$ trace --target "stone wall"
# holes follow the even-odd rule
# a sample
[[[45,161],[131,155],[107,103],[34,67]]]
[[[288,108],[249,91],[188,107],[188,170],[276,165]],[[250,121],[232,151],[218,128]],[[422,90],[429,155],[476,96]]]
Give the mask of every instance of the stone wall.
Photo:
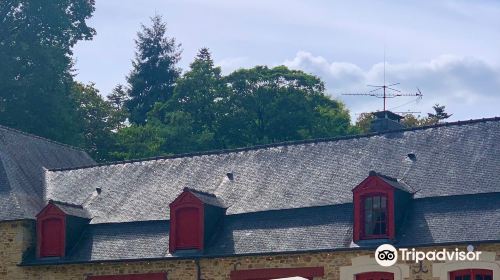
[[[22,258],[22,254],[33,244],[34,236],[34,223],[29,221],[14,221],[10,222],[0,222],[0,280],[13,280],[30,279],[27,278],[23,268],[17,266],[20,262]]]
[[[69,265],[19,267],[23,252],[29,247],[33,239],[33,222],[17,221],[15,222],[0,222],[0,280],[24,280],[29,279],[52,280],[82,280],[91,275],[107,275],[130,274],[157,272],[168,272],[168,279],[197,279],[197,263],[192,260],[173,260],[108,263],[77,264]],[[374,265],[373,252],[367,251],[351,251],[347,252],[328,252],[304,254],[292,254],[269,256],[230,257],[224,258],[203,259],[198,262],[201,269],[201,279],[211,280],[220,279],[229,279],[230,271],[238,270],[268,268],[307,267],[323,266],[325,270],[325,276],[319,279],[340,280],[341,270],[344,274],[364,268],[374,267],[378,269],[380,266]],[[402,279],[441,280],[441,278],[432,276],[437,273],[430,262],[423,262],[422,272],[416,263],[407,262],[391,267],[394,271],[401,271]],[[489,264],[500,267],[500,243],[477,245],[475,249],[485,252],[489,252],[489,259],[484,261],[482,265]],[[500,273],[495,274],[494,280],[500,279]],[[434,264],[435,269],[445,264]],[[430,247],[418,249],[429,250],[436,248]],[[449,246],[453,250],[456,246]],[[459,249],[466,249],[462,245]]]

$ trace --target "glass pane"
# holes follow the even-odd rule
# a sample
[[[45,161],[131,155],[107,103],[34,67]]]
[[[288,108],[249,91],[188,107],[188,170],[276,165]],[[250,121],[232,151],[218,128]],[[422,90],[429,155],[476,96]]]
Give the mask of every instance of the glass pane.
[[[467,276],[463,276],[462,279],[465,280],[471,280],[471,276],[469,275],[465,275]]]
[[[476,275],[475,278],[477,280],[484,280],[482,275]]]
[[[373,198],[369,197],[365,199],[365,210],[367,210],[372,208],[372,199]]]
[[[381,197],[381,207],[382,209],[386,209],[387,207],[387,198],[385,197]]]
[[[484,276],[484,280],[492,280],[492,276],[488,275],[486,276]]]
[[[365,234],[367,235],[371,235],[373,234],[373,230],[372,223],[367,222],[365,225]]]
[[[380,234],[386,234],[386,226],[385,222],[380,224],[381,229],[380,230]]]
[[[380,198],[379,196],[375,196],[374,198],[373,196],[373,208],[375,209],[379,209],[380,207]]]

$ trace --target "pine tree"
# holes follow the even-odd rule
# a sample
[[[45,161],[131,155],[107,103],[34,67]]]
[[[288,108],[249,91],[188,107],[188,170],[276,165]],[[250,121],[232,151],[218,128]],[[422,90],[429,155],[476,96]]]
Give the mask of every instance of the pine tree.
[[[130,122],[137,124],[144,124],[147,120],[147,114],[157,102],[165,102],[172,96],[176,81],[179,76],[181,71],[177,66],[181,56],[180,44],[177,44],[175,38],[171,38],[166,35],[167,27],[161,16],[158,15],[151,18],[152,25],[149,27],[142,25],[142,30],[137,34],[136,45],[136,54],[133,63],[133,69],[127,78],[130,90],[129,91],[130,100],[125,103],[130,113]]]
[[[441,106],[438,104],[433,105],[434,113],[428,113],[428,118],[430,119],[434,119],[436,123],[440,121],[448,118],[452,116],[452,114],[449,114],[445,112],[445,106],[443,105]]]
[[[214,63],[208,48],[202,48],[197,55],[195,59],[190,65],[190,69],[179,81],[174,93],[172,109],[176,109],[190,114],[194,121],[194,131],[201,132],[204,130],[213,130],[215,125],[217,110],[217,100],[223,97],[225,90],[225,86],[222,79],[220,67],[215,67]]]
[[[218,101],[227,91],[221,75],[221,71],[220,67],[215,67],[210,53],[207,48],[202,48],[197,55],[195,59],[190,65],[190,70],[185,73],[178,81],[172,97],[169,101],[161,104],[157,103],[153,110],[148,114],[150,121],[159,123],[164,129],[165,135],[169,140],[162,145],[161,149],[171,152],[186,152],[191,151],[217,148],[214,142],[214,138],[217,127],[217,117],[220,112],[218,104]],[[184,144],[181,146],[176,146],[180,143]]]
[[[120,85],[115,86],[112,91],[107,97],[108,102],[116,109],[120,110],[124,108],[125,104],[129,98],[126,90],[123,85],[119,84]]]

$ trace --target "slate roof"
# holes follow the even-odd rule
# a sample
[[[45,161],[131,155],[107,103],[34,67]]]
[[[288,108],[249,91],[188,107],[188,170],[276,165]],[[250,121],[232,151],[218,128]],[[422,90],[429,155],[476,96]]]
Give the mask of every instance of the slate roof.
[[[214,194],[209,193],[200,191],[192,188],[186,188],[188,187],[184,188],[184,191],[187,191],[191,193],[196,197],[205,204],[218,207],[221,208],[227,208],[222,200],[214,195]]]
[[[392,186],[393,187],[404,191],[410,193],[414,193],[415,191],[407,184],[402,180],[398,180],[397,178],[390,177],[376,172],[374,171],[370,171],[369,175],[374,176],[376,176],[380,178],[385,182]]]
[[[90,213],[81,205],[75,205],[67,203],[55,201],[49,201],[55,205],[62,211],[66,214],[72,216],[83,218],[90,219],[91,217]]]
[[[84,151],[59,143],[2,126],[0,126],[0,220],[33,219],[38,212],[46,205],[44,180],[45,181],[45,169],[76,167],[96,164]]]
[[[0,127],[0,219],[33,218],[49,199],[69,213],[91,219],[77,242],[64,259],[34,259],[34,253],[23,260],[23,265],[58,263],[172,258],[177,257],[201,257],[314,251],[355,250],[359,244],[352,244],[352,189],[366,178],[371,170],[391,185],[414,194],[414,199],[407,207],[406,221],[398,229],[397,246],[404,247],[435,244],[500,241],[500,118],[490,118],[366,135],[278,144],[248,148],[97,165],[82,151],[41,138]],[[206,245],[205,250],[189,256],[171,255],[168,250],[169,205],[186,187],[206,203],[227,208],[224,224]],[[376,244],[365,244],[360,249],[365,249]]]
[[[155,220],[166,220],[169,216],[169,205],[185,187],[194,187],[198,190],[214,194],[228,206],[227,214],[237,214],[282,209],[311,207],[350,203],[352,199],[352,189],[365,178],[370,170],[401,180],[415,193],[415,198],[500,192],[500,118],[487,119],[453,123],[360,136],[279,144],[260,147],[185,155],[145,160],[114,163],[84,168],[76,168],[50,171],[46,173],[47,195],[51,199],[78,204],[88,200],[97,187],[103,191],[86,206],[93,217],[91,223],[110,223]],[[232,173],[232,180],[228,178],[227,173]]]
[[[336,205],[306,208],[238,214],[226,216],[223,228],[206,247],[205,251],[188,257],[201,256],[205,257],[300,252],[367,249],[371,247],[356,248],[352,243],[352,203]],[[416,199],[408,208],[409,213],[398,235],[396,246],[401,248],[437,244],[462,244],[478,242],[499,241],[500,235],[500,193],[438,197]],[[140,259],[157,259],[179,257],[187,257],[182,255],[171,255],[168,251],[169,221],[147,221],[141,222],[102,224],[93,224],[88,227],[79,243],[75,246],[64,260],[36,260],[32,257],[24,260],[24,265],[72,262],[83,262]]]

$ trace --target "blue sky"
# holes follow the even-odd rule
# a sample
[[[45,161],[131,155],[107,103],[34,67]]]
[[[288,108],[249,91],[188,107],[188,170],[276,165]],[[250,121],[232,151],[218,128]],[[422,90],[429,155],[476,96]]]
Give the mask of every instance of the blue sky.
[[[413,94],[418,86],[425,96],[417,102],[415,98],[405,97],[389,100],[387,108],[397,111],[421,111],[424,116],[436,102],[445,105],[455,120],[500,116],[500,1],[336,1],[254,0],[250,1],[228,0],[186,0],[182,1],[160,0],[96,0],[96,11],[89,24],[98,30],[93,41],[80,42],[75,48],[77,79],[83,82],[94,82],[103,95],[107,95],[116,84],[125,82],[125,76],[129,73],[134,52],[134,39],[141,23],[148,24],[150,15],[162,14],[168,23],[168,35],[175,37],[182,45],[183,53],[180,65],[185,71],[200,47],[209,47],[217,64],[227,73],[239,68],[257,65],[285,65],[317,75],[325,81],[329,94],[345,102],[354,118],[360,113],[381,109],[382,101],[372,97],[357,97],[341,96],[345,92],[367,92],[366,84],[379,84],[383,82],[384,47],[386,54],[386,78],[388,82],[400,82],[399,90]]]

